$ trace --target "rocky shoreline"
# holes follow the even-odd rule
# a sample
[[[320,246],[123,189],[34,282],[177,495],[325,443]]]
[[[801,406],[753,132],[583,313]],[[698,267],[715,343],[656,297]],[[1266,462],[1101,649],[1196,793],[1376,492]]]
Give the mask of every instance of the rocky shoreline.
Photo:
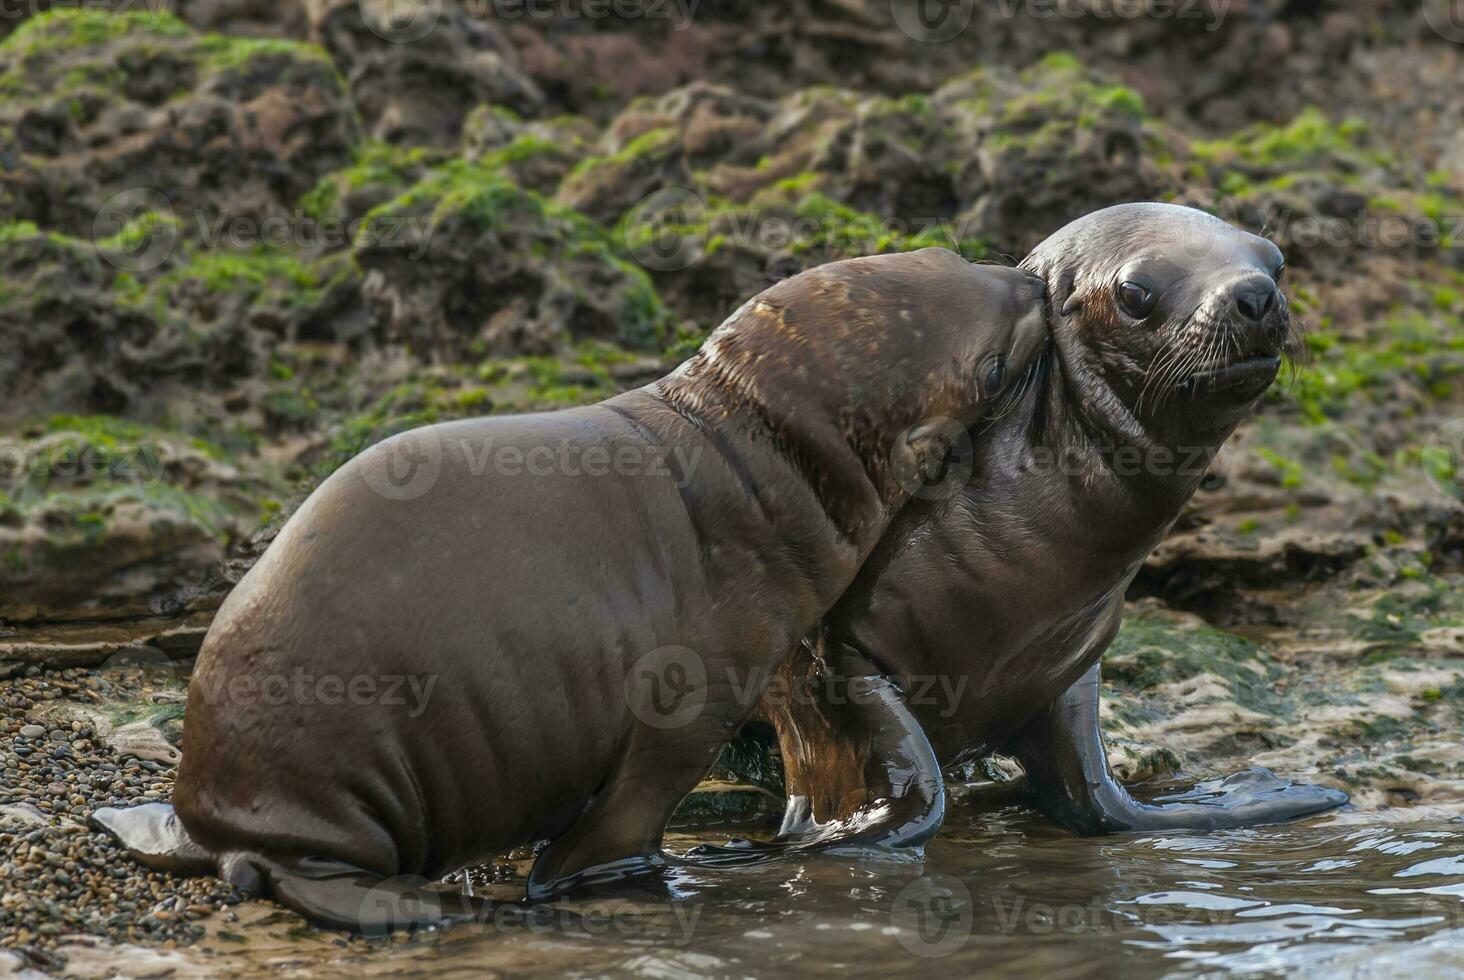
[[[538,411],[591,402],[669,371],[741,300],[801,268],[853,255],[945,244],[978,261],[1010,262],[1075,214],[1133,198],[1189,202],[1274,239],[1288,255],[1287,289],[1311,348],[1217,460],[1210,481],[1135,582],[1130,619],[1106,666],[1105,704],[1113,761],[1126,778],[1213,774],[1252,760],[1349,790],[1355,809],[1336,819],[1403,820],[1463,813],[1464,484],[1457,465],[1464,434],[1464,102],[1435,81],[1462,75],[1464,47],[1442,38],[1412,4],[1264,1],[1199,21],[1000,18],[982,4],[967,29],[938,44],[911,35],[887,3],[857,0],[708,5],[687,21],[598,17],[484,19],[480,6],[445,1],[427,31],[410,38],[381,2],[181,0],[165,4],[34,4],[0,23],[0,392],[0,950],[0,968],[61,970],[70,934],[156,947],[197,942],[202,918],[230,915],[239,898],[217,881],[147,874],[84,826],[95,806],[166,796],[184,737],[187,672],[213,611],[309,489],[366,445],[412,424],[494,412]],[[777,758],[754,738],[729,754],[685,816],[757,818],[777,788]],[[952,780],[1011,776],[1000,764]]]

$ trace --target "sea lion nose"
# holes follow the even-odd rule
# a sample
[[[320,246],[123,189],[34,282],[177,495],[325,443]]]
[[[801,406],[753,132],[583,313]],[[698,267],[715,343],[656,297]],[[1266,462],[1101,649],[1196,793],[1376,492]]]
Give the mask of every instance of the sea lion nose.
[[[1269,277],[1257,276],[1239,283],[1233,290],[1234,302],[1241,316],[1251,323],[1260,323],[1269,314],[1276,304],[1278,292],[1275,283]]]

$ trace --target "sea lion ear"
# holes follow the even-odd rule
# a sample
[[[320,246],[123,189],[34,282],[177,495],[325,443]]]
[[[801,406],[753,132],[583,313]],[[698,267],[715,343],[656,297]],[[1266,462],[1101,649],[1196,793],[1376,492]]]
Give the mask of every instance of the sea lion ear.
[[[959,427],[953,420],[942,418],[918,423],[906,431],[904,439],[897,445],[896,454],[902,482],[911,481],[917,486],[936,482],[940,477],[949,454],[954,444]]]
[[[1063,273],[1059,279],[1059,286],[1057,295],[1061,298],[1062,305],[1059,311],[1059,316],[1066,317],[1071,315],[1081,308],[1082,300],[1075,290],[1075,276],[1070,270]]]

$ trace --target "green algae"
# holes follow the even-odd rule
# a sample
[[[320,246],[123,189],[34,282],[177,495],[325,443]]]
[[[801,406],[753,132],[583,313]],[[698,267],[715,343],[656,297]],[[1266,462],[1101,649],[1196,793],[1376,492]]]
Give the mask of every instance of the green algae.
[[[1233,701],[1243,707],[1269,714],[1283,714],[1288,709],[1285,701],[1271,687],[1282,674],[1281,666],[1254,642],[1213,627],[1190,623],[1182,624],[1162,615],[1142,614],[1127,617],[1103,660],[1103,679],[1109,686],[1141,694],[1159,687],[1208,675],[1219,678],[1229,690]]]
[[[1362,144],[1369,127],[1360,120],[1351,117],[1335,123],[1319,109],[1312,107],[1303,111],[1286,125],[1260,123],[1246,128],[1227,139],[1212,141],[1197,141],[1191,144],[1191,152],[1199,159],[1214,163],[1238,162],[1260,168],[1313,166],[1341,159],[1360,161],[1367,158]]]
[[[365,142],[354,149],[352,162],[347,167],[322,177],[315,187],[301,198],[300,205],[306,215],[317,220],[346,220],[349,216],[342,211],[345,194],[367,188],[380,188],[383,193],[397,195],[407,190],[426,168],[441,164],[445,159],[442,152],[429,147],[405,147],[376,140]]]
[[[621,341],[633,349],[658,350],[670,328],[670,316],[646,272],[631,260],[624,244],[587,216],[509,181],[489,166],[455,159],[430,171],[401,195],[367,213],[362,232],[370,237],[376,224],[386,228],[408,216],[425,214],[429,223],[428,239],[464,224],[476,232],[521,237],[534,253],[548,263],[584,263],[611,275],[620,293],[617,329]],[[565,280],[578,286],[586,277],[582,274],[566,274]]]
[[[1421,389],[1429,399],[1447,393],[1447,386],[1464,373],[1464,332],[1457,317],[1441,317],[1414,312],[1393,317],[1382,327],[1381,336],[1368,341],[1340,343],[1324,335],[1310,334],[1308,342],[1313,354],[1312,363],[1297,365],[1290,385],[1274,387],[1267,396],[1271,401],[1289,403],[1298,408],[1305,419],[1313,424],[1344,417],[1357,397],[1378,398],[1388,394],[1396,383],[1403,382]]]

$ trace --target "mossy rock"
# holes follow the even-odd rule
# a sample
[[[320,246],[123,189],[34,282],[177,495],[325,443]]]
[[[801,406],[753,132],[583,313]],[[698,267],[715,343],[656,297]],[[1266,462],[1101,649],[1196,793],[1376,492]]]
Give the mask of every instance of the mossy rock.
[[[463,142],[463,155],[469,162],[480,163],[522,187],[552,198],[566,176],[591,154],[600,134],[599,127],[580,116],[558,116],[545,119],[525,120],[501,105],[483,105],[473,112],[466,121]]]
[[[556,195],[558,201],[605,223],[614,223],[638,202],[666,186],[687,187],[693,183],[691,172],[685,162],[680,133],[666,126],[643,133],[617,152],[606,156],[592,156],[581,160],[565,178]]]
[[[547,354],[580,340],[605,340],[645,352],[659,349],[670,335],[670,318],[646,272],[633,261],[623,244],[586,216],[510,182],[489,165],[458,160],[433,169],[401,195],[367,214],[354,256],[364,270],[381,273],[381,290],[370,298],[382,333],[427,357],[456,356],[476,350],[502,354]]]
[[[379,141],[371,141],[354,148],[351,165],[326,175],[300,200],[301,209],[313,219],[350,224],[356,222],[372,209],[400,195],[421,178],[428,169],[445,161],[449,155],[442,151],[425,147],[403,147]]]
[[[784,774],[775,739],[769,730],[759,726],[745,726],[724,749],[702,783],[703,788],[687,796],[672,814],[672,821],[737,821],[781,814],[784,794]]]
[[[75,616],[121,615],[182,602],[217,574],[227,546],[260,527],[261,499],[278,489],[257,477],[244,477],[225,460],[225,450],[197,437],[106,416],[55,416],[28,427],[28,437],[0,438],[0,614],[0,619],[51,619]]]
[[[80,237],[94,235],[101,219],[130,206],[116,201],[118,193],[144,188],[167,202],[185,237],[198,237],[222,215],[259,219],[284,213],[326,173],[346,164],[360,131],[342,80],[321,48],[298,42],[198,34],[167,11],[105,12],[68,6],[33,16],[0,44],[0,151],[10,161],[11,177],[0,191],[0,220],[43,220],[54,230]]]
[[[1273,683],[1283,675],[1282,667],[1259,646],[1241,637],[1206,625],[1196,618],[1150,609],[1126,616],[1119,633],[1104,656],[1102,674],[1104,683],[1114,689],[1143,697],[1161,687],[1178,684],[1208,675],[1220,680],[1231,701],[1247,709],[1277,716],[1287,711],[1287,702],[1272,691]]]
[[[1464,321],[1459,316],[1435,311],[1394,314],[1373,330],[1371,337],[1340,340],[1322,325],[1307,335],[1311,358],[1295,368],[1289,384],[1277,386],[1267,394],[1270,402],[1293,406],[1313,425],[1353,416],[1360,400],[1376,403],[1385,400],[1399,402],[1401,393],[1411,391],[1414,405],[1421,408],[1449,395],[1464,372]]]

